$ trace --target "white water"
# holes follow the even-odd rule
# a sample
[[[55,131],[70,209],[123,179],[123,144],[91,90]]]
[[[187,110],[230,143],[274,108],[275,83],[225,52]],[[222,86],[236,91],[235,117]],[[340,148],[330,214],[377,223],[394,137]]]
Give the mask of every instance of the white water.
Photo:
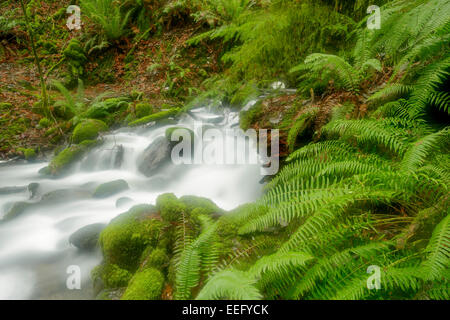
[[[29,164],[9,163],[0,163],[0,187],[13,186],[25,186],[33,182],[39,183],[37,202],[40,195],[56,190],[66,189],[77,190],[77,196],[64,198],[61,202],[42,205],[28,211],[10,221],[0,224],[0,299],[93,299],[89,277],[90,270],[101,261],[101,253],[82,253],[68,242],[69,236],[83,226],[94,223],[107,223],[113,218],[136,204],[147,203],[154,204],[156,197],[163,192],[174,192],[177,196],[194,195],[210,198],[220,207],[229,210],[239,205],[257,199],[261,191],[261,177],[259,165],[187,165],[177,166],[170,164],[159,171],[157,175],[147,178],[137,170],[136,159],[154,139],[163,135],[169,126],[155,128],[121,129],[104,136],[105,143],[90,151],[73,169],[72,173],[60,179],[49,179],[37,174],[40,168],[45,167],[48,163]],[[90,195],[99,184],[117,179],[125,179],[128,183],[131,189],[104,199],[94,199]],[[70,264],[80,266],[83,281],[81,290],[68,290],[66,286],[67,268]],[[0,217],[4,215],[14,201],[28,201],[30,193],[25,192],[0,196]],[[224,120],[213,127],[223,129],[236,127],[238,120],[238,114],[224,110]],[[124,158],[120,169],[112,169],[116,152],[115,145],[122,145],[124,149]],[[192,111],[198,119],[203,119],[205,123],[217,117],[203,108]],[[189,128],[195,120],[186,114],[178,123]],[[133,200],[117,209],[115,201],[122,197],[128,197]],[[256,152],[254,145],[251,152]]]

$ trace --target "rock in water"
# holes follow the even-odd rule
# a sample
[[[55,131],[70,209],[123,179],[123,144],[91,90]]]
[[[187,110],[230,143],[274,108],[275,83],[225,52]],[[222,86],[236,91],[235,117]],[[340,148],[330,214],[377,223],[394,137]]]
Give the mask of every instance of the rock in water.
[[[115,169],[119,169],[121,166],[123,161],[124,151],[123,145],[118,145],[115,149],[116,152],[114,160],[114,167]]]
[[[145,176],[149,177],[156,173],[156,170],[162,166],[166,161],[170,159],[170,150],[171,152],[170,142],[164,137],[159,137],[148,146],[138,160],[137,163],[139,171],[145,175]]]
[[[107,224],[97,223],[95,224],[88,225],[79,229],[75,232],[69,237],[69,242],[76,247],[81,250],[92,250],[97,246],[100,233],[106,226]]]
[[[28,188],[28,190],[30,194],[30,199],[34,198],[37,194],[38,189],[39,187],[39,183],[30,183],[27,188]]]
[[[93,195],[94,198],[105,198],[129,189],[129,185],[128,184],[125,180],[121,179],[117,180],[116,180],[102,184],[98,186]]]
[[[128,204],[132,203],[133,201],[134,200],[128,197],[122,197],[118,199],[117,199],[115,204],[116,208],[122,208]]]

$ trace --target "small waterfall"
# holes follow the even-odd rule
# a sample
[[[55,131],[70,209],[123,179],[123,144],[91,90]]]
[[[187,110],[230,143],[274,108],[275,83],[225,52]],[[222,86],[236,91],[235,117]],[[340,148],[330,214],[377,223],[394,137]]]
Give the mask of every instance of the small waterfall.
[[[107,223],[113,218],[136,204],[147,203],[154,204],[157,196],[166,192],[174,192],[177,196],[194,195],[210,198],[220,207],[229,210],[241,204],[255,200],[260,196],[262,186],[259,182],[261,177],[259,164],[225,165],[188,164],[180,165],[168,164],[151,177],[147,177],[140,173],[136,164],[138,158],[154,139],[165,135],[166,128],[177,126],[192,128],[196,121],[200,121],[222,131],[239,126],[239,114],[223,108],[221,113],[212,112],[206,108],[198,108],[182,116],[176,125],[151,126],[136,128],[122,128],[109,133],[103,137],[104,142],[90,151],[83,159],[76,164],[70,174],[58,179],[52,179],[38,175],[38,170],[49,163],[18,163],[14,162],[0,163],[0,187],[25,186],[31,183],[38,183],[39,187],[35,198],[31,200],[26,188],[19,192],[7,194],[0,194],[0,218],[7,212],[13,203],[21,201],[37,202],[27,208],[25,213],[5,223],[0,223],[0,299],[92,299],[91,285],[89,279],[91,269],[101,261],[101,252],[82,253],[68,242],[69,236],[81,227],[95,223]],[[102,199],[93,198],[91,194],[99,184],[118,179],[126,180],[130,188],[116,195]],[[66,289],[67,268],[72,265],[80,266],[82,278],[82,290],[70,290]],[[63,189],[54,197],[41,202],[41,195]],[[130,199],[116,206],[117,200],[125,197]],[[256,146],[252,144],[250,152],[256,152]]]

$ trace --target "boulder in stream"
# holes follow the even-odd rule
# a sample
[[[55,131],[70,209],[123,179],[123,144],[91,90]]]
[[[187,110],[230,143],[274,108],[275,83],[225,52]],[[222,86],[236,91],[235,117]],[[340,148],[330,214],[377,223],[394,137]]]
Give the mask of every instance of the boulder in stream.
[[[76,247],[81,250],[91,250],[96,248],[98,244],[98,240],[101,232],[106,226],[106,224],[98,223],[94,224],[90,224],[79,229],[75,232],[69,237],[69,242]]]
[[[145,175],[145,176],[149,177],[156,173],[159,168],[168,160],[170,159],[171,145],[169,141],[164,137],[159,137],[152,142],[145,150],[142,155],[138,158],[137,163],[139,171]]]
[[[129,189],[129,185],[128,184],[125,180],[121,179],[117,180],[116,180],[105,183],[98,186],[94,192],[93,197],[96,198],[106,198],[113,195]]]

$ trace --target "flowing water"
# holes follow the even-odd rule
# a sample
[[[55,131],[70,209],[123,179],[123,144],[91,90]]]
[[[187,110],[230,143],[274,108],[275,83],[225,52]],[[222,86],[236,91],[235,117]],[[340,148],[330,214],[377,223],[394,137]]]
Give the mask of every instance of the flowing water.
[[[21,215],[11,220],[0,224],[0,299],[93,299],[90,272],[94,266],[101,262],[102,257],[99,251],[84,253],[70,244],[68,240],[70,235],[81,227],[94,223],[106,223],[119,214],[126,211],[134,205],[144,203],[154,204],[157,196],[166,192],[174,192],[177,196],[194,195],[210,198],[219,206],[227,210],[258,198],[262,190],[260,166],[256,164],[226,165],[175,165],[170,162],[155,175],[148,178],[138,171],[136,161],[150,143],[158,137],[163,136],[167,128],[174,125],[156,127],[124,128],[103,135],[104,143],[93,149],[76,165],[68,175],[57,179],[48,178],[37,173],[49,163],[22,163],[16,162],[0,163],[0,187],[25,186],[31,183],[38,183],[37,195],[31,199],[28,190],[7,194],[0,194],[0,219],[16,201],[27,201],[37,203]],[[224,108],[221,114],[213,113],[204,107],[185,115],[176,124],[191,128],[195,121],[201,120],[221,130],[238,127],[238,114]],[[123,178],[129,185],[129,189],[113,196],[103,199],[92,198],[91,194],[99,184]],[[67,268],[73,265],[80,267],[82,279],[81,290],[69,290],[65,284],[68,277]],[[123,148],[123,157],[120,167],[115,169],[120,144]],[[57,190],[64,190],[46,201],[42,201],[41,196]],[[256,152],[256,145],[250,145],[250,152]],[[120,198],[125,201],[116,202]]]

